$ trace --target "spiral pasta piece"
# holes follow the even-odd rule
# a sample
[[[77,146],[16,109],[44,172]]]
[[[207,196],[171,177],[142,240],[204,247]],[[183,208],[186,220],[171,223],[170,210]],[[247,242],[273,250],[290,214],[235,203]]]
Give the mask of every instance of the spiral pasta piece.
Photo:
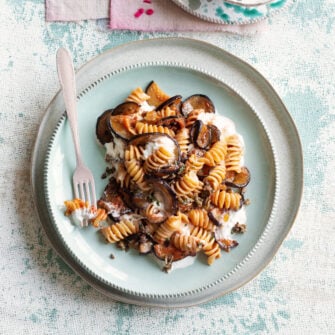
[[[193,154],[187,159],[186,164],[186,172],[188,172],[192,171],[197,172],[202,169],[205,163],[205,161],[203,157],[199,157],[194,154]]]
[[[202,109],[194,109],[187,115],[186,122],[186,127],[191,127],[196,120],[197,120],[199,115],[205,111]]]
[[[207,261],[210,266],[213,263],[215,259],[220,258],[221,254],[221,252],[220,248],[218,244],[213,236],[213,233],[201,227],[194,227],[191,231],[190,235],[198,238],[199,239],[201,244],[203,244],[202,250],[208,258]]]
[[[177,114],[177,112],[169,107],[168,106],[163,109],[159,111],[155,111],[157,110],[147,112],[144,116],[144,120],[148,122],[153,123],[165,118],[178,115]]]
[[[168,106],[167,106],[158,112],[157,113],[160,117],[161,118],[165,118],[173,116],[176,116],[177,114],[176,110],[172,109]]]
[[[175,182],[172,186],[173,191],[174,191],[179,199],[183,199],[193,197],[201,191],[203,184],[198,178],[195,172],[194,171],[190,171],[190,172],[181,177],[180,179]]]
[[[154,239],[159,243],[163,243],[168,240],[169,240],[173,233],[176,232],[180,232],[181,227],[182,223],[182,219],[179,214],[175,216],[172,216],[168,218],[165,222],[162,223],[156,231],[154,235]]]
[[[133,102],[134,102],[141,105],[142,104],[149,99],[150,99],[150,96],[145,93],[142,89],[141,87],[137,87],[137,88],[133,90],[127,98],[126,101]]]
[[[203,209],[193,209],[188,212],[188,217],[192,225],[203,228],[210,231],[213,231],[214,227],[214,225],[209,219],[207,211]]]
[[[139,147],[134,145],[129,145],[126,151],[125,152],[124,159],[127,160],[135,160],[140,161],[142,158],[143,160],[143,151],[144,151],[143,147]]]
[[[140,231],[139,230],[139,223],[137,222],[133,222],[126,220],[125,220],[120,221],[120,222],[107,227],[105,227],[100,229],[101,232],[109,243],[114,243],[124,239],[129,236],[135,234]]]
[[[171,237],[170,241],[172,245],[178,249],[183,251],[187,251],[195,254],[200,248],[201,243],[200,242],[199,238],[195,237],[195,236],[179,234],[180,233],[174,233]]]
[[[118,169],[117,167],[115,178],[118,184],[123,188],[128,188],[130,184],[132,179],[130,175],[125,168],[123,164],[118,164]]]
[[[221,257],[221,250],[219,245],[215,240],[215,238],[212,238],[202,249],[206,256],[208,257],[207,260],[208,265],[210,265],[217,259]]]
[[[174,154],[167,150],[163,147],[160,147],[152,153],[145,161],[143,167],[144,171],[147,173],[157,170],[163,167],[168,165],[173,159],[174,158]]]
[[[218,190],[211,194],[211,202],[218,207],[218,208],[223,209],[223,208],[229,210],[229,209],[237,211],[240,208],[241,204],[241,197],[240,193],[228,192],[224,189],[222,190]]]
[[[101,222],[106,220],[107,218],[107,214],[106,210],[102,208],[98,208],[95,214],[95,216],[91,221],[90,219],[91,224],[95,227],[98,227]]]
[[[188,215],[180,211],[178,211],[177,216],[179,216],[180,220],[182,225],[186,225],[190,223],[190,221]]]
[[[242,172],[241,171],[241,164],[240,164],[243,153],[243,149],[242,144],[237,135],[232,135],[227,138],[227,147],[226,166],[227,171],[234,171],[238,173]]]
[[[209,166],[214,166],[223,161],[224,160],[227,153],[227,145],[225,141],[218,141],[205,153],[204,158],[205,164]]]
[[[204,229],[205,228],[195,226],[195,227],[192,228],[190,232],[190,235],[196,237],[200,240],[201,240],[202,244],[205,245],[213,238],[213,233],[208,230]]]
[[[226,177],[226,168],[225,164],[220,164],[216,166],[209,172],[209,175],[204,178],[204,183],[208,185],[210,185],[211,189],[214,190],[218,189],[219,187],[225,179]]]
[[[147,184],[145,183],[144,178],[144,171],[142,167],[137,160],[133,159],[132,160],[126,161],[125,160],[124,164],[128,173],[132,179],[138,186],[140,189],[144,190],[148,190],[149,188]]]
[[[148,223],[158,223],[162,222],[162,219],[164,219],[166,214],[164,208],[160,207],[154,203],[150,203],[150,204],[146,206],[144,210],[141,211],[141,214],[147,219]]]
[[[141,122],[137,122],[135,128],[137,134],[141,134],[157,132],[166,134],[172,136],[170,137],[174,137],[175,134],[174,134],[173,130],[170,129],[166,127],[162,126],[153,125]]]
[[[175,135],[175,139],[178,143],[180,148],[181,153],[183,153],[187,154],[188,150],[188,147],[190,143],[190,130],[187,128],[183,128]]]
[[[75,210],[80,209],[89,209],[89,204],[87,200],[86,202],[81,199],[77,198],[74,198],[76,199],[64,201],[64,204],[66,208],[65,215],[68,216],[72,214]]]

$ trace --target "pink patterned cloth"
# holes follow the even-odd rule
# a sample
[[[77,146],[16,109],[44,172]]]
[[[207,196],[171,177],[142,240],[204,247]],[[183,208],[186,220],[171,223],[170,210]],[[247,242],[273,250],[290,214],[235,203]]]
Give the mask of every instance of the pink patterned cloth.
[[[83,20],[105,18],[109,17],[109,0],[46,0],[45,4],[46,6],[46,21],[78,21]]]
[[[186,12],[169,0],[110,0],[110,29],[117,30],[131,30],[151,32],[178,31],[205,31],[209,32],[216,31],[222,31],[243,34],[253,34],[263,29],[266,24],[265,20],[258,23],[242,25],[224,25],[207,22],[200,19]]]

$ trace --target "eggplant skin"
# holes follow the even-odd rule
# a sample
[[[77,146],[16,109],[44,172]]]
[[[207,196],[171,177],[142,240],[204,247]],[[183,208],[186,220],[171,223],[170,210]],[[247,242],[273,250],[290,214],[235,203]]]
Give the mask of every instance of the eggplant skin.
[[[186,117],[190,111],[190,106],[192,110],[197,109],[202,109],[207,113],[215,113],[215,108],[214,104],[211,99],[207,96],[202,94],[194,94],[185,99],[182,103],[181,108],[182,114]]]
[[[182,103],[182,97],[181,95],[178,95],[174,96],[165,101],[156,108],[157,111],[159,111],[167,107],[171,107],[170,108],[175,110],[178,112],[180,112],[181,107]]]
[[[208,126],[204,124],[201,120],[196,120],[198,121],[195,121],[191,128],[190,132],[190,136],[192,141],[198,148],[208,150],[212,143],[212,129]]]
[[[96,124],[96,135],[99,142],[103,145],[112,141],[113,140],[113,136],[110,130],[108,125],[110,117],[113,113],[113,109],[111,109],[104,111],[98,118]]]
[[[115,136],[124,140],[127,141],[133,137],[133,136],[124,126],[124,121],[127,120],[130,122],[133,120],[131,115],[111,115],[107,124],[109,129]]]
[[[226,180],[225,184],[230,187],[237,188],[242,188],[246,187],[249,183],[251,178],[250,172],[248,168],[244,166],[244,167],[241,168],[241,172],[237,173],[235,173],[234,177],[229,180]]]
[[[167,214],[167,216],[175,215],[178,209],[178,201],[175,193],[169,185],[164,181],[159,179],[153,178],[148,178],[150,179],[146,179],[146,180],[150,186],[151,186],[154,191],[154,193],[158,193],[161,197],[158,197],[164,201],[164,207],[165,211]]]
[[[130,102],[125,102],[120,104],[114,108],[112,114],[113,116],[118,115],[129,115],[137,113],[139,111],[140,107],[137,103],[128,101]]]

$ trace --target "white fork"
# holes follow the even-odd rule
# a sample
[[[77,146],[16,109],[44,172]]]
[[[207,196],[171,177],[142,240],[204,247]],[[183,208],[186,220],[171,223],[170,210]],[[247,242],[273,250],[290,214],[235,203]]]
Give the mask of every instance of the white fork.
[[[73,175],[73,185],[75,197],[88,202],[90,206],[96,207],[96,199],[94,179],[92,173],[85,165],[82,159],[80,149],[77,116],[76,93],[75,80],[75,76],[72,59],[70,53],[64,48],[60,48],[57,52],[56,61],[57,59],[57,70],[59,79],[63,93],[65,105],[74,143],[76,158],[76,168]]]

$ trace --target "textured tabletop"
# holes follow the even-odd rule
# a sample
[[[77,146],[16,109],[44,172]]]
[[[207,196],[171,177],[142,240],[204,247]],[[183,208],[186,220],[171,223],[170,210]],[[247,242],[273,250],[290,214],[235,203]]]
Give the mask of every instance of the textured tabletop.
[[[335,177],[335,74],[335,5],[333,0],[298,0],[291,6],[272,18],[258,33],[247,36],[219,33],[149,33],[106,31],[104,21],[84,21],[77,23],[45,23],[44,0],[10,1],[1,0],[0,33],[0,154],[0,269],[0,334],[334,334],[335,294],[335,212],[334,199]],[[251,282],[234,292],[202,305],[181,309],[146,308],[114,302],[92,288],[69,268],[55,252],[45,234],[33,207],[30,180],[30,160],[34,142],[44,111],[59,88],[55,63],[55,54],[58,46],[66,46],[73,54],[76,69],[95,56],[110,48],[134,40],[167,36],[182,36],[200,39],[221,47],[251,64],[267,78],[280,95],[296,123],[302,142],[304,158],[304,192],[300,210],[294,226],[271,263]]]

